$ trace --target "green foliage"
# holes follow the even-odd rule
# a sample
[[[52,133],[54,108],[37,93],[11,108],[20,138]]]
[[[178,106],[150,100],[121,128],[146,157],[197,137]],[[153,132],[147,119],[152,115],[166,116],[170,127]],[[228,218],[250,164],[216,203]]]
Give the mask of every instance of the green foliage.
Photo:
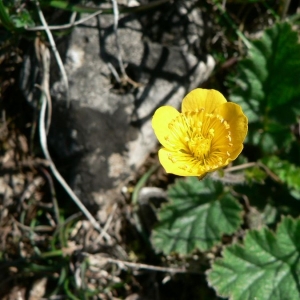
[[[295,111],[299,110],[300,106],[299,101],[295,101],[300,96],[300,87],[298,83],[298,79],[300,75],[300,63],[298,54],[300,51],[297,32],[293,31],[291,27],[288,23],[279,23],[265,31],[260,39],[252,42],[247,58],[239,62],[239,76],[237,81],[238,85],[233,91],[231,97],[232,101],[241,105],[249,118],[250,123],[268,117],[272,120],[279,121],[289,124],[295,121]],[[286,111],[281,111],[284,107]]]
[[[250,129],[248,140],[250,143],[259,144],[264,152],[274,152],[290,145],[293,140],[293,136],[290,131],[290,125],[296,122],[297,115],[300,110],[300,87],[299,83],[300,73],[300,62],[299,58],[300,48],[297,32],[293,31],[290,24],[286,23],[279,23],[264,31],[260,39],[252,41],[247,58],[240,61],[238,65],[238,75],[234,80],[236,83],[232,90],[231,100],[241,105],[249,119]]]
[[[174,251],[179,253],[186,254],[191,252],[197,248],[203,251],[209,250],[215,244],[220,243],[222,235],[227,234],[231,234],[237,231],[242,222],[241,213],[242,209],[236,199],[223,189],[222,184],[214,182],[208,179],[201,181],[194,177],[190,177],[184,180],[177,180],[176,184],[169,189],[168,194],[170,202],[163,207],[158,214],[159,222],[153,233],[152,241],[156,248],[167,254]]]
[[[9,15],[7,7],[3,4],[3,1],[0,1],[0,25],[2,25],[9,31],[14,31],[15,29],[14,23],[12,21]]]
[[[280,180],[288,186],[290,194],[294,197],[299,200],[300,198],[300,167],[298,167],[285,160],[282,160],[276,156],[270,156],[272,157],[267,157],[262,160],[262,161],[266,166],[278,176]]]
[[[9,0],[5,1],[0,1],[0,26],[3,25],[7,31],[14,33],[29,33],[25,31],[26,27],[32,27],[40,22],[37,12],[36,5],[32,5],[31,1],[13,0]],[[99,3],[95,3],[95,6],[85,5],[86,1],[44,0],[37,1],[43,10],[52,9],[56,9],[60,11],[64,10],[69,12],[86,13],[93,13],[97,12],[101,9],[102,14],[114,14],[113,8],[101,7]],[[129,13],[127,14],[142,12],[158,7],[169,1],[167,0],[162,0],[131,7],[123,6],[119,8],[120,13]],[[22,35],[26,38],[26,34]],[[104,1],[100,1],[100,3]]]
[[[11,19],[14,24],[15,27],[18,28],[30,27],[35,25],[35,23],[32,18],[28,10],[24,9],[17,14],[13,15],[11,15]]]
[[[250,168],[245,170],[245,176],[248,183],[250,185],[255,182],[262,184],[263,184],[267,176],[266,172],[262,170],[262,169],[257,166],[256,167]]]
[[[299,56],[300,48],[298,34],[289,23],[277,23],[262,33],[259,39],[244,44],[249,47],[247,56],[237,64],[238,73],[230,77],[232,83],[230,100],[240,105],[249,119],[249,131],[245,147],[243,163],[254,166],[243,171],[238,169],[246,179],[245,184],[228,188],[219,183],[208,180],[198,181],[195,177],[177,181],[168,191],[169,201],[158,213],[159,222],[153,231],[152,242],[156,249],[168,254],[175,252],[186,255],[196,249],[203,252],[211,250],[214,245],[222,244],[222,235],[237,233],[241,225],[246,229],[242,237],[243,245],[239,243],[226,246],[222,253],[222,257],[212,261],[212,268],[207,274],[208,282],[216,291],[219,296],[235,300],[272,299],[300,299],[299,279],[300,275],[300,220],[285,216],[290,215],[297,217],[299,213],[299,205],[300,193],[300,181],[299,152],[298,137],[292,129],[297,124],[300,112],[300,60]],[[244,212],[236,199],[237,194],[246,203]],[[273,228],[281,217],[281,222],[274,233],[267,226]]]
[[[300,270],[300,220],[294,220],[285,217],[279,225],[275,234],[266,228],[250,231],[246,235],[244,241],[244,246],[237,244],[226,247],[222,254],[222,258],[217,260],[213,263],[212,268],[208,273],[208,278],[210,285],[212,285],[220,296],[236,300],[268,299],[277,300],[295,300],[300,298],[299,282]]]

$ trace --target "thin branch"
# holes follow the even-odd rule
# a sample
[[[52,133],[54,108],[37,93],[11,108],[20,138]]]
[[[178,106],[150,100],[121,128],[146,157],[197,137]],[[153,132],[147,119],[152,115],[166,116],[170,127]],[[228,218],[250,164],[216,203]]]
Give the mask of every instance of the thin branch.
[[[119,65],[122,75],[123,79],[125,79],[126,80],[128,76],[127,76],[123,62],[121,52],[121,47],[119,42],[118,33],[118,28],[119,14],[118,5],[116,0],[110,0],[112,1],[114,17],[114,32],[116,41],[116,45],[118,54],[118,59]]]
[[[115,79],[119,84],[121,83],[121,79],[120,79],[119,75],[116,70],[110,62],[108,62],[107,65]]]
[[[284,0],[283,3],[283,7],[281,15],[281,20],[285,20],[284,19],[286,16],[288,9],[290,5],[290,2],[292,1],[288,0]]]
[[[229,167],[225,169],[224,168],[224,172],[231,172],[241,170],[243,170],[257,165],[257,162],[251,162],[247,163],[231,167]]]
[[[39,38],[36,38],[35,41],[34,46],[35,44],[35,50],[38,61],[39,61],[42,72],[42,75],[43,89],[47,94],[46,96],[48,108],[47,111],[47,118],[46,129],[48,135],[48,133],[50,128],[52,115],[52,103],[50,93],[49,83],[50,81],[50,66],[47,61],[47,56],[40,53],[44,47]]]
[[[117,1],[115,0],[111,0],[113,5],[114,21],[114,30],[116,45],[118,62],[120,69],[122,77],[121,79],[114,67],[109,63],[108,62],[108,66],[113,75],[118,83],[128,83],[132,85],[135,89],[143,85],[137,82],[136,82],[129,77],[126,72],[123,61],[121,51],[122,53],[122,50],[119,42],[118,31],[119,11]]]
[[[142,269],[146,270],[163,272],[174,273],[187,273],[189,272],[185,269],[187,268],[181,268],[163,267],[157,266],[139,263],[130,262],[126,261],[118,260],[119,259],[106,258],[107,262],[117,264],[123,266],[121,265],[135,269]]]
[[[152,271],[164,272],[171,273],[201,273],[196,271],[191,270],[187,270],[185,267],[181,268],[163,267],[151,265],[140,263],[131,262],[117,259],[115,259],[103,256],[100,255],[99,260],[102,266],[102,262],[107,263],[111,263],[116,264],[121,268],[128,267],[134,269],[140,270],[142,269]],[[86,253],[82,253],[88,257],[91,256],[91,254]],[[94,259],[98,257],[92,255],[93,257]]]
[[[70,19],[69,25],[70,24],[74,24],[76,20],[77,14],[77,12],[73,11],[75,12],[72,12]]]
[[[117,203],[114,203],[112,210],[112,211],[109,216],[106,222],[104,227],[103,228],[103,229],[100,234],[97,238],[95,242],[96,243],[103,238],[103,237],[106,233],[111,224],[112,220],[113,220],[114,214],[117,208]]]
[[[27,226],[21,223],[12,216],[11,217],[12,219],[16,224],[18,226],[25,230],[33,233],[38,232],[52,232],[56,229],[54,227],[45,225],[40,225],[33,227]]]
[[[25,189],[20,197],[20,202],[22,203],[25,199],[29,199],[36,191],[38,187],[39,187],[43,184],[44,180],[42,177],[37,177],[33,179],[31,183],[29,183]]]
[[[36,158],[32,159],[31,158],[27,159],[15,162],[15,161],[2,162],[1,161],[0,166],[2,170],[9,169],[17,169],[21,167],[24,168],[28,168],[44,166],[49,166],[49,162],[48,161],[44,159]]]
[[[241,184],[245,183],[245,176],[243,173],[233,174],[229,172],[224,172],[222,175],[218,172],[214,172],[210,174],[210,179],[211,177],[214,181],[215,180],[219,181],[225,184]]]
[[[76,13],[72,14],[72,16],[70,22],[70,23],[62,25],[48,26],[48,29],[51,30],[59,30],[68,29],[81,24],[85,22],[102,13],[102,10],[100,10],[96,12],[91,14],[88,16],[81,19],[77,21],[74,20],[74,16],[76,16]],[[35,31],[46,30],[47,27],[43,26],[38,26],[34,27],[25,27],[26,30],[31,31]]]
[[[226,3],[227,1],[226,0],[222,0],[222,7],[224,10],[225,12],[226,8]]]
[[[69,223],[82,216],[82,212],[80,211],[72,215],[66,219],[57,226],[53,236],[57,235],[57,234],[60,230],[62,228]]]
[[[250,162],[248,163],[247,163],[240,165],[227,168],[223,171],[226,173],[241,170],[252,167],[257,166],[263,169],[273,180],[277,182],[281,182],[280,178],[274,173],[265,165],[259,162]]]
[[[59,211],[59,207],[56,195],[55,187],[53,182],[52,178],[49,173],[45,168],[40,168],[44,175],[48,181],[48,183],[52,200],[54,209],[55,219],[56,217],[56,222],[57,226],[60,226],[61,224],[60,216]]]
[[[56,46],[53,36],[45,19],[42,11],[39,4],[39,1],[35,1],[38,12],[39,17],[46,33],[48,37],[49,41],[50,44],[55,57],[61,73],[62,74],[62,78],[66,89],[66,96],[67,102],[69,105],[69,87],[67,75],[61,58]]]

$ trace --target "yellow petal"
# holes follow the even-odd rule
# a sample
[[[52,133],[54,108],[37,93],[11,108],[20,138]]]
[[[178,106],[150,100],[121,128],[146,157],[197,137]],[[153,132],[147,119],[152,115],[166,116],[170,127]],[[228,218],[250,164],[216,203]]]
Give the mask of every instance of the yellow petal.
[[[215,134],[214,138],[212,142],[212,152],[221,152],[219,156],[223,158],[223,161],[227,161],[228,163],[236,158],[241,152],[243,148],[243,142],[246,136],[248,128],[248,118],[244,115],[240,106],[236,104],[232,103],[225,103],[217,108],[213,114],[218,115],[218,119],[214,124],[214,130]]]
[[[243,149],[243,144],[238,147],[236,147],[229,153],[231,154],[230,158],[230,162],[231,161],[235,160],[242,151]]]
[[[155,113],[152,119],[152,126],[157,137],[159,141],[163,146],[167,147],[165,137],[169,135],[170,134],[170,130],[168,126],[170,122],[178,116],[181,114],[173,107],[169,106],[163,106],[159,108],[158,108]]]
[[[200,176],[205,174],[206,173],[199,174],[199,172],[195,171],[190,171],[183,168],[184,164],[189,165],[189,158],[185,155],[177,152],[177,153],[172,152],[167,150],[166,148],[163,148],[159,150],[158,154],[160,162],[164,168],[167,173],[170,173],[181,176]],[[174,158],[172,161],[172,157]]]
[[[248,120],[246,116],[244,114],[240,106],[234,103],[225,103],[217,108],[214,113],[219,115],[225,120],[221,123],[226,125],[225,121],[227,122],[229,126],[229,130],[231,134],[232,142],[235,145],[242,144],[246,136],[248,129]],[[218,135],[214,138],[220,139],[224,138],[224,134],[221,129],[217,131]],[[222,127],[225,128],[225,126]]]
[[[227,102],[227,101],[223,95],[219,92],[215,90],[210,90],[197,88],[197,89],[192,90],[183,100],[182,105],[182,112],[195,111],[200,111],[204,109],[206,114],[207,113],[211,113],[219,106]]]

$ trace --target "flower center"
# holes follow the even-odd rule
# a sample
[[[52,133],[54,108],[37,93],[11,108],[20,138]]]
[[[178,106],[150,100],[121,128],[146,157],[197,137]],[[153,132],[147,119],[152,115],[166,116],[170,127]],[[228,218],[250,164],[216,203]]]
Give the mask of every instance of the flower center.
[[[204,138],[201,134],[197,134],[197,135],[188,141],[188,146],[192,155],[198,160],[202,161],[206,159],[209,156],[211,147],[211,138]]]
[[[168,158],[174,163],[178,163],[180,168],[194,173],[196,168],[198,172],[206,172],[215,167],[208,162],[211,160],[212,150],[212,141],[215,135],[215,131],[212,120],[217,120],[216,116],[212,114],[208,115],[204,115],[204,109],[196,112],[189,112],[181,114],[168,124],[171,133],[165,137],[165,141],[170,145],[170,149],[173,149],[172,153],[169,153]]]
[[[165,137],[165,140],[170,143],[170,146],[174,149],[178,149],[178,151],[188,154],[194,157],[195,160],[205,163],[205,159],[209,157],[211,150],[211,143],[214,136],[214,128],[207,128],[207,123],[206,121],[205,126],[202,122],[202,118],[204,110],[198,112],[190,112],[182,114],[175,119],[169,124],[169,127],[172,131],[172,135]],[[206,131],[203,131],[204,127],[206,127]],[[211,115],[210,118],[214,117],[214,115]]]

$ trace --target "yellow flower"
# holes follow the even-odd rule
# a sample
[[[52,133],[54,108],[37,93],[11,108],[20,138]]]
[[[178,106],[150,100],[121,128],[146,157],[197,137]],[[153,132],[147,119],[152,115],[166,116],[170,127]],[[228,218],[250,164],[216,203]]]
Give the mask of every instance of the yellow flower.
[[[243,148],[243,142],[247,133],[248,127],[248,121],[240,106],[236,104],[227,102],[223,95],[219,92],[215,90],[195,89],[188,94],[183,100],[181,113],[171,106],[164,106],[157,109],[152,120],[152,126],[159,141],[163,146],[159,151],[159,159],[166,172],[182,176],[198,176],[202,178],[208,173],[224,167],[237,158]]]

